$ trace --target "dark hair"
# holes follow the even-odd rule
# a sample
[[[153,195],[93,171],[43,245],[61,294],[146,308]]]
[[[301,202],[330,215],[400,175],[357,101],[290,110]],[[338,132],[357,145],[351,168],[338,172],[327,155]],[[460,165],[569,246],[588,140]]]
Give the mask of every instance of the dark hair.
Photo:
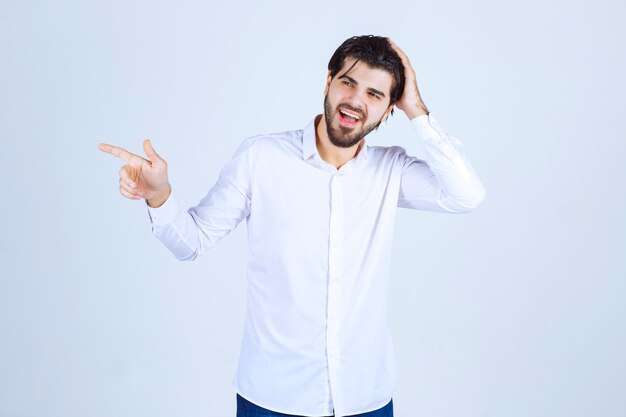
[[[388,72],[392,75],[393,80],[390,93],[390,105],[394,104],[400,99],[404,89],[405,80],[404,71],[404,67],[400,57],[391,47],[386,37],[370,35],[353,36],[346,40],[339,46],[330,59],[328,67],[332,79],[343,67],[347,57],[357,58],[354,64],[360,60],[365,61],[370,67],[384,70]],[[391,113],[393,116],[393,108]]]

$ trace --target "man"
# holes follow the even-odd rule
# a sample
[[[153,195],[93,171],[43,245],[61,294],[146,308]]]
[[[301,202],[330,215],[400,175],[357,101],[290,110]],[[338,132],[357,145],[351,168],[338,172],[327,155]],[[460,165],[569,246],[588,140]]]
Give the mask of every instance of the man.
[[[229,163],[224,166],[216,183],[198,205],[185,211],[179,208],[168,182],[167,165],[147,139],[143,144],[148,160],[111,145],[101,144],[99,149],[118,156],[129,163],[120,170],[120,192],[129,199],[146,199],[154,234],[179,260],[194,260],[246,219],[248,228],[249,253],[247,307],[238,368],[232,384],[237,392],[237,417],[252,415],[344,416],[365,414],[369,417],[393,416],[392,394],[395,387],[397,367],[394,349],[387,325],[387,298],[393,225],[397,207],[456,213],[470,212],[482,202],[485,191],[475,171],[465,157],[462,142],[444,132],[422,102],[411,63],[403,51],[388,38],[371,36],[351,37],[340,46],[330,60],[324,96],[324,111],[301,130],[245,138]],[[426,154],[425,161],[408,155],[402,147],[367,146],[364,137],[389,117],[395,106],[406,114]]]

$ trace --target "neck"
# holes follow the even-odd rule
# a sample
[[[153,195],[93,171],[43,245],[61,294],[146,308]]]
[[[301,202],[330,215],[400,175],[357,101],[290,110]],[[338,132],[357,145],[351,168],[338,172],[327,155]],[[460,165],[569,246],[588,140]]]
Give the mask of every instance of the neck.
[[[327,132],[327,127],[324,115],[318,116],[316,122],[316,145],[321,158],[326,162],[334,166],[338,169],[358,154],[364,144],[364,139],[363,139],[351,147],[347,148],[337,146],[330,142]]]

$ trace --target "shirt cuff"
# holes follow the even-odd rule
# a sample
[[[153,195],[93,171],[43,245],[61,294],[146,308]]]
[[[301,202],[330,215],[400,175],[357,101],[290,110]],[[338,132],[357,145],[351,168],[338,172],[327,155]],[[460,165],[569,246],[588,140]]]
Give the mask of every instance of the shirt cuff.
[[[438,122],[431,112],[430,114],[418,116],[411,120],[411,124],[419,140],[425,140],[447,136],[446,132],[440,127]]]
[[[166,201],[160,206],[156,208],[150,207],[146,200],[146,205],[150,219],[153,225],[164,225],[170,223],[179,212],[179,206],[174,196],[171,192],[170,195]]]

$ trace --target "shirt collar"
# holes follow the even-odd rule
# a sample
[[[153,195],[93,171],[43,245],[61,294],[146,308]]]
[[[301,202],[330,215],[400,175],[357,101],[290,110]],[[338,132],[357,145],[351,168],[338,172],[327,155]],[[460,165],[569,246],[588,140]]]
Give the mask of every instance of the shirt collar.
[[[316,142],[316,127],[322,115],[320,114],[312,119],[303,130],[303,159],[306,160],[316,154],[319,154],[317,149]],[[365,139],[363,143],[360,150],[355,159],[357,160],[366,159],[368,151],[368,146]]]
[[[322,115],[317,115],[312,119],[304,129],[303,134],[303,159],[306,160],[317,153],[318,153],[316,143],[316,133],[315,131],[317,123],[316,123]]]

